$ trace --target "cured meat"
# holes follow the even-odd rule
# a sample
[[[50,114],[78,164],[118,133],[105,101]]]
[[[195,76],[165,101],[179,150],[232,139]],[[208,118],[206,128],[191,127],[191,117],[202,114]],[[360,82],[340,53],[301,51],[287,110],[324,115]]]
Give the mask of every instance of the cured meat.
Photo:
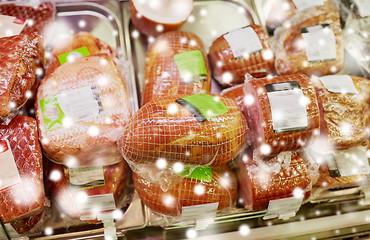
[[[39,223],[43,222],[43,218],[45,217],[44,210],[43,212],[37,215],[31,216],[26,218],[20,219],[13,221],[10,223],[11,225],[17,233],[22,234],[31,231],[38,226]]]
[[[240,109],[244,112],[246,110],[243,110],[244,104],[244,95],[243,84],[239,84],[229,88],[224,89],[220,94],[225,97],[232,99],[236,102]]]
[[[36,33],[26,33],[9,37],[0,38],[0,57],[1,61],[0,66],[0,116],[5,116],[13,112],[23,104],[24,104],[29,96],[27,93],[36,84],[37,72],[43,68],[44,53],[45,51],[41,37]]]
[[[209,58],[213,76],[222,86],[228,86],[243,83],[245,78],[245,74],[248,73],[257,78],[266,76],[274,67],[274,56],[268,41],[268,37],[264,30],[258,25],[253,24],[241,29],[235,30],[216,39],[211,46],[209,50]],[[241,38],[242,35],[245,38]],[[241,43],[235,43],[239,41]]]
[[[95,37],[91,34],[86,32],[79,32],[71,37],[60,42],[56,44],[52,51],[47,63],[46,68],[46,75],[51,74],[55,69],[61,65],[60,60],[58,60],[58,56],[62,54],[70,52],[74,50],[79,49],[86,47],[85,51],[87,50],[86,54],[91,55],[101,53],[106,53],[112,58],[116,58],[118,57],[116,53],[109,45]]]
[[[43,79],[38,89],[35,107],[39,130],[40,140],[45,154],[51,159],[59,163],[78,165],[85,165],[86,157],[78,157],[85,152],[87,156],[98,147],[102,145],[114,143],[118,138],[131,115],[129,107],[129,101],[124,81],[114,61],[104,54],[75,59],[73,63],[68,62],[56,69],[54,73]]]
[[[315,11],[313,10],[294,16],[290,21],[289,27],[285,26],[276,29],[272,41],[273,48],[275,49],[275,67],[278,74],[283,75],[297,73],[302,73],[309,75],[321,76],[335,73],[341,70],[343,64],[344,56],[343,37],[340,23],[339,14],[335,12]]]
[[[305,146],[308,146],[313,136],[319,133],[320,122],[319,113],[315,90],[310,80],[306,75],[300,74],[275,77],[270,79],[266,78],[256,79],[252,79],[244,84],[244,90],[246,101],[246,113],[248,124],[252,131],[254,146],[257,150],[257,153],[262,156],[266,156],[275,155],[284,151],[293,151]]]
[[[295,189],[303,190],[304,198],[306,199],[310,196],[311,190],[311,177],[307,166],[300,155],[297,153],[283,153],[288,155],[289,160],[286,162],[279,161],[279,156],[273,158],[267,161],[260,159],[253,159],[251,152],[247,155],[243,156],[243,160],[239,159],[236,164],[237,166],[237,175],[240,188],[240,194],[242,198],[244,207],[248,210],[253,211],[264,210],[268,205],[270,200],[274,200],[283,198],[292,197]]]
[[[183,32],[175,31],[162,34],[156,38],[155,42],[150,45],[147,53],[145,66],[144,79],[143,98],[142,105],[153,99],[163,96],[167,96],[175,94],[186,94],[188,95],[202,93],[208,93],[210,90],[211,78],[211,74],[206,53],[204,49],[202,41],[194,34],[189,32]]]
[[[0,138],[3,143],[8,140],[11,150],[20,179],[20,182],[16,181],[13,186],[0,190],[0,218],[4,223],[40,214],[43,211],[45,199],[43,180],[42,152],[38,141],[37,126],[35,120],[29,117],[23,116],[17,116],[7,125],[0,125]],[[3,165],[8,171],[12,171],[8,165]],[[3,183],[6,180],[0,176]],[[4,164],[4,160],[2,157],[2,164]]]
[[[183,206],[184,207],[210,203],[218,203],[218,210],[222,210],[226,208],[235,206],[237,195],[237,181],[233,173],[228,166],[220,168],[210,168],[207,170],[200,170],[203,174],[203,176],[189,177],[180,176],[174,173],[169,173],[163,174],[163,170],[153,170],[137,173],[133,172],[133,179],[136,190],[144,204],[154,211],[161,214],[173,216],[177,216],[181,215]],[[163,175],[159,178],[152,178],[159,175],[161,171]],[[204,176],[207,179],[202,179]],[[196,168],[193,172],[198,170]],[[163,186],[161,182],[164,182]]]
[[[185,164],[219,166],[223,165],[232,160],[241,149],[245,143],[247,131],[246,121],[235,102],[227,98],[205,94],[199,94],[190,96],[180,95],[176,95],[159,98],[150,102],[145,105],[133,116],[125,129],[119,142],[119,146],[125,159],[133,167],[139,163],[155,163],[159,159],[164,159],[169,163],[181,162]],[[196,117],[185,107],[178,103],[183,101],[190,103],[194,99],[198,100],[205,106],[213,105],[223,109],[223,113],[217,116],[216,109],[206,109],[205,112],[214,111],[215,115],[207,120]]]
[[[30,6],[24,6],[12,4],[0,4],[0,14],[3,15],[14,16],[19,18],[28,19],[28,23],[23,30],[23,32],[36,32],[43,35],[43,30],[53,19],[54,14],[55,10],[54,6],[52,2],[42,2],[37,8]]]

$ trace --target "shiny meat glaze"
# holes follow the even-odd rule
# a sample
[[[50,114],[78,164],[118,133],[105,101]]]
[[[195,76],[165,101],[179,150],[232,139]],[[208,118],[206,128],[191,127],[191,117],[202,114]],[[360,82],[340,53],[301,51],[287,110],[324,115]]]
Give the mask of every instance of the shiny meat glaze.
[[[233,172],[232,172],[228,166],[220,168],[212,168],[212,181],[208,182],[179,176],[175,174],[170,175],[165,179],[160,179],[170,183],[166,187],[160,185],[159,179],[152,179],[152,173],[147,172],[142,175],[142,173],[133,173],[133,179],[136,190],[142,201],[146,205],[152,210],[158,213],[173,216],[179,216],[182,212],[182,207],[219,202],[218,211],[226,208],[235,206],[237,195],[237,182]],[[204,186],[204,194],[200,194],[197,190],[196,186]],[[153,170],[154,177],[158,170]]]
[[[261,42],[263,48],[262,50],[252,54],[247,58],[243,57],[239,58],[235,58],[230,46],[223,36],[220,37],[215,40],[209,50],[209,58],[213,76],[221,85],[228,86],[243,83],[245,78],[245,74],[248,73],[257,78],[266,76],[274,67],[274,57],[268,40],[268,36],[264,30],[258,25],[253,24],[247,27],[253,28]],[[232,82],[223,82],[223,73],[232,73]]]
[[[108,45],[104,42],[95,37],[91,34],[86,32],[79,32],[71,37],[60,42],[52,49],[51,55],[48,61],[46,67],[46,75],[52,74],[56,68],[60,66],[59,60],[58,59],[58,55],[75,50],[82,47],[86,47],[91,55],[100,53],[104,53],[108,54],[112,58],[117,58],[116,52]]]
[[[244,85],[244,91],[245,95],[250,95],[255,101],[244,109],[248,110],[245,114],[248,122],[248,125],[252,131],[254,146],[256,148],[260,155],[275,155],[284,151],[293,151],[308,145],[315,133],[319,134],[320,121],[319,112],[315,90],[308,77],[303,74],[297,74],[293,75],[290,75],[275,77],[271,79],[266,78],[254,79],[247,81]],[[310,102],[306,105],[308,128],[299,131],[275,132],[273,129],[271,107],[265,86],[266,84],[284,82],[288,81],[294,81],[298,82],[304,95]],[[261,149],[266,143],[271,149],[269,154],[264,153]]]
[[[36,81],[36,73],[38,69],[42,70],[44,58],[44,53],[45,51],[41,37],[36,33],[26,33],[15,36],[0,38],[0,60],[1,58],[0,67],[0,116],[4,116],[9,115],[12,109],[11,103],[15,103],[15,106],[18,107],[23,104],[27,99],[25,93],[33,87]]]
[[[68,162],[68,156],[72,155],[76,157],[84,152],[88,153],[100,145],[109,144],[114,143],[122,133],[123,129],[131,115],[129,107],[129,101],[125,85],[117,66],[111,58],[104,54],[75,59],[73,63],[68,62],[56,69],[54,73],[48,76],[42,80],[38,89],[36,103],[35,105],[41,143],[45,154],[51,159],[57,162],[67,164]],[[67,128],[62,127],[47,131],[39,103],[39,100],[50,97],[57,94],[89,85],[96,85],[105,112],[100,114],[93,119],[78,122]],[[92,126],[96,127],[99,131],[97,136],[89,135],[89,130]],[[84,166],[84,159],[80,158],[75,164]]]
[[[160,158],[166,159],[169,163],[180,162],[186,164],[200,165],[221,166],[232,160],[241,149],[245,143],[247,131],[246,121],[235,102],[229,98],[220,97],[220,101],[222,101],[228,109],[228,112],[217,116],[202,123],[197,121],[195,117],[185,108],[174,101],[186,96],[184,95],[174,95],[172,96],[159,98],[148,103],[141,108],[133,117],[123,133],[119,144],[122,154],[132,167],[137,163],[154,163]],[[168,110],[169,107],[178,109],[176,111]]]
[[[175,94],[186,94],[188,95],[202,93],[207,93],[210,91],[211,77],[211,71],[209,67],[207,56],[202,42],[195,34],[188,32],[173,31],[162,34],[156,38],[155,42],[150,45],[147,52],[145,65],[144,76],[143,98],[142,105],[152,100],[162,96],[167,96]],[[182,80],[174,59],[174,55],[192,50],[197,50],[201,51],[204,59],[207,71],[207,77],[205,81],[200,80],[187,84]]]
[[[8,222],[19,219],[40,214],[43,210],[45,199],[43,180],[42,152],[38,140],[36,121],[32,118],[23,116],[17,116],[6,126],[0,125],[0,139],[9,141],[17,168],[22,181],[22,182],[1,193],[0,194],[0,217],[3,222]]]
[[[228,88],[224,89],[220,94],[223,96],[234,100],[242,111],[243,110],[244,102],[244,95],[243,84],[241,84]]]

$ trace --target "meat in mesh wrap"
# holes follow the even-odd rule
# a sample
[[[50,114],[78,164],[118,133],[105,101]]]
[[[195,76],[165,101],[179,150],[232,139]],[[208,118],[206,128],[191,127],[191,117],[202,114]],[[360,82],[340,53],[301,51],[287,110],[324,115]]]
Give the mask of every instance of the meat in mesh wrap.
[[[159,159],[163,158],[169,163],[180,162],[184,164],[200,165],[221,166],[232,160],[241,149],[245,143],[247,131],[246,121],[235,102],[227,98],[205,94],[193,95],[194,96],[205,95],[212,97],[224,104],[228,111],[203,122],[198,121],[189,110],[176,102],[176,100],[183,99],[187,95],[176,95],[155,99],[146,104],[133,116],[123,132],[121,138],[118,143],[124,157],[135,171],[136,164],[145,163],[155,163]]]
[[[254,53],[236,58],[233,53],[232,49],[224,35],[216,39],[211,46],[208,53],[213,76],[221,85],[228,86],[243,83],[245,78],[245,74],[248,73],[257,78],[266,76],[274,67],[274,57],[268,40],[268,36],[261,26],[253,24],[244,28],[251,28],[257,35],[261,44],[262,49]],[[229,81],[229,77],[224,77],[224,74],[231,74],[231,81]],[[246,47],[251,43],[245,42]],[[232,31],[234,32],[240,31],[240,29]]]
[[[79,49],[83,47],[86,47],[89,54],[90,55],[102,53],[108,54],[112,58],[116,58],[118,57],[116,53],[109,45],[97,38],[96,38],[91,34],[87,32],[80,32],[73,35],[73,36],[58,43],[56,45],[52,50],[46,66],[46,75],[51,74],[55,69],[61,65],[58,59],[59,55],[70,52],[74,50]]]
[[[239,84],[232,87],[222,90],[220,94],[223,96],[234,100],[242,111],[243,111],[244,101],[244,95],[243,84]]]
[[[100,54],[77,59],[73,62],[67,62],[60,67],[52,74],[43,79],[38,89],[35,106],[40,138],[44,152],[49,158],[59,163],[78,165],[82,166],[86,165],[85,157],[79,158],[78,155],[85,153],[89,153],[101,145],[114,143],[122,133],[123,129],[131,115],[129,105],[129,101],[124,81],[117,66],[111,58],[104,54]],[[44,102],[44,110],[40,105]],[[77,161],[73,158],[71,156],[77,157]],[[60,110],[66,104],[65,108]]]
[[[142,104],[143,105],[153,99],[163,96],[167,96],[175,94],[186,94],[188,95],[202,93],[208,93],[210,90],[211,78],[211,74],[206,53],[202,41],[194,34],[189,32],[174,31],[160,34],[156,39],[149,47],[147,53],[144,74],[143,99]],[[182,64],[175,61],[175,58],[184,59]],[[185,74],[181,74],[178,66],[184,69]],[[189,71],[188,75],[185,71]],[[190,71],[194,71],[192,74]]]
[[[276,29],[272,41],[273,48],[275,51],[275,67],[278,74],[283,75],[298,73],[303,73],[310,76],[310,75],[321,76],[336,73],[342,69],[344,58],[344,52],[343,37],[338,13],[330,11],[331,12],[310,10],[310,11],[295,15],[292,19],[289,20],[289,24]],[[318,25],[323,25],[328,33],[331,29],[335,38],[335,59],[323,59],[315,61],[309,61],[305,42],[301,31],[306,28],[317,26]],[[321,44],[318,40],[315,45],[323,44],[320,50],[325,49],[325,44],[332,44],[325,40]]]
[[[248,124],[252,132],[253,138],[253,142],[258,154],[262,156],[268,156],[275,155],[284,151],[293,151],[309,145],[309,144],[314,136],[319,134],[320,121],[319,114],[319,110],[316,96],[315,89],[307,76],[303,74],[297,74],[293,75],[289,75],[270,78],[251,79],[244,84],[244,90],[246,107],[245,107]],[[270,100],[266,89],[267,85],[277,83],[285,83],[289,84],[293,82],[298,83],[302,92],[303,96],[294,98],[294,100],[301,105],[306,107],[307,127],[296,130],[289,130],[280,132],[274,130],[273,119]],[[287,122],[290,119],[282,119]]]
[[[218,210],[222,210],[231,207],[235,206],[237,195],[237,183],[236,178],[228,166],[222,167],[213,167],[206,176],[207,180],[200,178],[192,178],[185,176],[180,176],[173,172],[169,173],[162,170],[154,169],[150,171],[144,171],[133,174],[133,179],[136,190],[141,199],[145,205],[155,212],[166,215],[175,216],[181,215],[183,207],[187,207],[197,205],[211,203],[218,203]],[[191,171],[197,171],[192,169]]]
[[[32,118],[24,116],[17,116],[7,125],[0,125],[0,140],[8,140],[20,178],[20,182],[7,189],[3,189],[0,193],[0,217],[3,222],[9,222],[40,214],[44,210],[45,196],[43,181],[43,175],[42,152],[38,141],[37,126],[36,121]]]
[[[1,58],[0,67],[0,116],[2,117],[11,114],[17,108],[24,104],[30,95],[26,94],[36,84],[37,72],[42,70],[43,66],[45,47],[44,49],[42,38],[36,33],[24,33],[19,35],[8,37],[0,38],[0,60]]]

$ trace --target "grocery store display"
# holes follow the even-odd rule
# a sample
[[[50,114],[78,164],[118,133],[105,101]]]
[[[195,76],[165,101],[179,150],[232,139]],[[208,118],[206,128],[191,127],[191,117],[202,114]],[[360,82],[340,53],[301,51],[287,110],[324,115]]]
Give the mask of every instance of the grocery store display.
[[[268,40],[268,36],[260,26],[253,24],[246,27],[228,32],[215,40],[209,50],[209,56],[213,77],[223,86],[228,86],[243,83],[245,74],[248,73],[255,77],[264,77],[274,69],[274,56]]]
[[[211,82],[211,71],[209,67],[207,56],[202,41],[194,34],[189,32],[173,31],[172,32],[164,33],[157,37],[155,41],[149,47],[146,57],[144,76],[143,98],[142,105],[152,100],[162,96],[167,96],[175,94],[188,94],[209,93]]]
[[[166,31],[176,30],[178,28],[185,22],[192,12],[193,8],[193,0],[179,0],[175,1],[165,0],[150,1],[142,0],[130,0],[131,12],[131,20],[134,26],[141,32],[145,34],[150,36],[154,36]]]

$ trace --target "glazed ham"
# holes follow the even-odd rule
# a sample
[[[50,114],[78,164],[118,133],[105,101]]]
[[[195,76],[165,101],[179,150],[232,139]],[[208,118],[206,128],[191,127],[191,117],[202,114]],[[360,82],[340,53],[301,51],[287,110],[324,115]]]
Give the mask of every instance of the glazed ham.
[[[105,145],[114,143],[118,138],[131,115],[129,107],[129,102],[124,80],[121,75],[114,61],[104,54],[75,59],[73,63],[69,62],[64,64],[60,67],[52,74],[43,79],[38,89],[35,107],[39,130],[40,139],[45,154],[51,159],[59,163],[63,163],[66,165],[86,165],[84,153],[88,155],[95,149]],[[81,154],[81,158],[77,157]]]
[[[244,112],[243,108],[244,104],[244,95],[243,84],[239,84],[229,88],[227,88],[221,91],[220,95],[234,100],[242,111]]]
[[[156,38],[155,42],[150,45],[146,57],[144,76],[143,98],[142,105],[153,99],[163,96],[167,96],[175,94],[186,94],[188,95],[202,93],[208,93],[210,90],[211,78],[211,74],[206,53],[204,49],[202,41],[193,33],[187,32],[174,31],[162,34]]]
[[[0,191],[0,217],[3,223],[9,222],[41,214],[44,209],[45,195],[43,181],[43,175],[42,152],[38,140],[37,127],[36,122],[33,118],[22,116],[16,116],[9,124],[0,126],[0,136],[2,149],[9,149],[1,153],[1,168],[6,169],[8,177],[4,178],[5,173],[2,172],[0,178],[2,184],[9,183],[5,188],[1,184]],[[14,162],[10,156],[5,155],[8,150],[10,151]],[[11,176],[14,182],[8,183]]]
[[[42,71],[45,51],[41,37],[36,33],[25,33],[19,35],[8,37],[0,38],[0,57],[1,61],[0,66],[0,116],[4,117],[10,114],[23,105],[32,94],[31,89],[36,85],[37,72],[41,70]],[[30,94],[26,94],[28,90]]]
[[[252,131],[254,146],[257,149],[257,153],[262,156],[268,156],[275,155],[284,151],[293,151],[305,146],[308,146],[315,134],[319,134],[320,121],[319,116],[319,110],[316,97],[315,89],[306,75],[300,74],[295,75],[289,75],[270,78],[252,79],[244,84],[245,103],[247,112],[246,113],[248,124]]]
[[[208,54],[212,70],[213,76],[222,86],[228,86],[243,83],[245,78],[245,74],[248,73],[257,78],[266,76],[274,68],[274,56],[268,41],[268,37],[264,30],[258,25],[253,24],[244,28],[232,31],[216,39],[210,48]],[[231,75],[226,78],[224,74]]]

